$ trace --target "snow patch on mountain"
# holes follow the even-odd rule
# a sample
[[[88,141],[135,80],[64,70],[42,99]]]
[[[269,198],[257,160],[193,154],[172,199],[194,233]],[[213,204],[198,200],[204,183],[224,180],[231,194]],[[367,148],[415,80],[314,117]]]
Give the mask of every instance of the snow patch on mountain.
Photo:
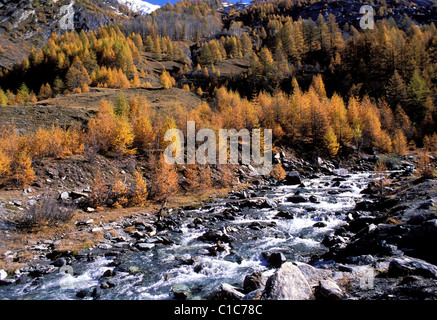
[[[127,5],[131,10],[139,12],[143,14],[148,14],[156,10],[161,7],[159,5],[155,5],[142,0],[118,0],[119,3]]]

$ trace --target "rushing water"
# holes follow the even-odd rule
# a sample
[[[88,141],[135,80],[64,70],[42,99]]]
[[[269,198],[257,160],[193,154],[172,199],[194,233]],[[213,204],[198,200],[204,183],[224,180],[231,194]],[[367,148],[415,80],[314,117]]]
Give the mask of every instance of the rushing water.
[[[172,299],[174,288],[190,291],[190,299],[206,299],[224,283],[240,286],[245,276],[255,271],[261,271],[266,277],[274,272],[263,258],[262,252],[282,252],[289,261],[307,261],[312,255],[323,252],[326,248],[320,243],[324,236],[343,223],[347,213],[361,196],[360,191],[368,184],[368,174],[351,174],[338,184],[333,180],[337,176],[325,176],[304,181],[305,186],[279,186],[260,191],[258,195],[272,199],[280,199],[278,207],[260,209],[244,208],[234,216],[233,220],[207,219],[223,212],[230,200],[222,200],[212,204],[206,208],[190,211],[177,232],[167,231],[166,236],[175,242],[171,244],[156,244],[152,250],[138,252],[130,251],[123,253],[118,257],[102,257],[90,262],[80,261],[72,264],[74,275],[56,271],[38,278],[26,277],[18,283],[0,288],[0,298],[13,299],[77,299],[76,294],[79,290],[100,287],[102,273],[109,269],[116,271],[116,275],[109,280],[116,284],[113,288],[99,290],[100,299]],[[225,249],[214,256],[207,254],[208,249],[214,244],[198,240],[198,237],[210,229],[223,230],[236,239],[229,244],[224,244]],[[297,193],[307,199],[313,195],[318,202],[294,203],[287,201],[287,197]],[[275,217],[279,210],[285,210],[294,214],[294,219],[285,219]],[[193,228],[193,221],[197,217],[205,221]],[[322,227],[312,227],[315,223],[321,221],[325,223]],[[191,263],[180,262],[191,258],[195,261]],[[115,258],[118,262],[116,268],[112,262]]]

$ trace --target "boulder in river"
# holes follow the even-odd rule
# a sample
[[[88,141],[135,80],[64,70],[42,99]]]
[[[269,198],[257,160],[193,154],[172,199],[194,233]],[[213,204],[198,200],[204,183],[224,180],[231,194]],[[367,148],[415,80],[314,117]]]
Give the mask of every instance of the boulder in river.
[[[408,254],[415,257],[422,259],[434,264],[437,264],[437,258],[435,253],[437,249],[437,219],[433,219],[425,222],[419,225],[410,225],[406,234],[402,238],[399,242],[399,247],[406,248],[408,249]]]
[[[343,292],[337,284],[333,280],[327,279],[325,280],[321,280],[320,279],[319,284],[315,289],[315,295],[316,299],[321,300],[341,300],[344,296]]]
[[[260,288],[250,292],[243,297],[242,300],[261,300],[263,293],[263,289]]]
[[[307,199],[304,197],[300,195],[292,195],[294,196],[287,197],[287,201],[294,203],[302,203],[307,202]]]
[[[198,239],[202,241],[218,242],[219,241],[227,243],[234,241],[234,238],[226,233],[220,230],[209,230],[199,237]]]
[[[414,275],[421,276],[426,278],[437,279],[437,266],[431,264],[419,259],[415,259],[407,257],[403,257],[401,258],[396,258],[390,261],[388,272],[389,276],[397,277],[400,276],[410,276]]]
[[[318,228],[322,228],[327,226],[327,224],[325,222],[321,221],[315,223],[314,222],[313,227]]]
[[[306,263],[300,262],[295,262],[295,263],[302,273],[310,286],[310,287],[314,287],[318,285],[319,281],[322,280],[332,278],[332,271],[328,269],[325,269],[317,268],[313,266]]]
[[[277,207],[277,203],[272,200],[268,199],[265,199],[267,200],[261,202],[260,207],[261,208],[275,208]]]
[[[262,288],[265,284],[265,281],[262,273],[258,271],[256,271],[251,274],[246,276],[243,283],[244,292],[248,293],[255,290]]]
[[[220,300],[242,300],[245,296],[246,295],[239,291],[235,287],[229,284],[225,283],[221,285],[219,293],[218,293],[216,298]]]
[[[286,258],[283,253],[279,252],[274,252],[272,253],[264,253],[263,255],[266,259],[267,261],[272,267],[277,268],[281,267],[282,264],[286,262]]]
[[[263,299],[268,300],[309,300],[312,296],[312,292],[311,288],[300,269],[296,266],[289,262],[285,262],[273,275],[268,278],[263,296]]]
[[[285,184],[288,185],[300,185],[302,182],[299,174],[297,171],[293,171],[289,173],[288,173],[284,181]]]
[[[280,210],[276,215],[276,217],[288,219],[294,219],[295,215],[294,213],[288,211],[282,210]]]
[[[147,251],[153,249],[155,246],[155,244],[151,243],[139,243],[135,246],[141,251]]]
[[[175,284],[172,288],[173,295],[175,299],[180,300],[185,300],[191,297],[191,291],[189,287],[187,285],[183,284]]]
[[[309,197],[309,201],[312,203],[320,203],[320,201],[316,196],[312,195]]]

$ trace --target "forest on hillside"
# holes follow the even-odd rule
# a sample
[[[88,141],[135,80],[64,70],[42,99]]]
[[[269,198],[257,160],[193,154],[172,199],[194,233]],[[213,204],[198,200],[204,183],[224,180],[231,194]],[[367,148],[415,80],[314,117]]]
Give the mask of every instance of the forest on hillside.
[[[29,57],[9,70],[3,69],[0,75],[0,105],[33,105],[56,96],[87,93],[94,88],[140,88],[147,89],[177,87],[200,96],[204,102],[188,111],[178,107],[169,115],[149,108],[146,101],[139,98],[129,101],[121,95],[116,106],[102,100],[97,117],[85,126],[55,127],[14,137],[20,142],[10,145],[11,129],[2,132],[0,172],[5,181],[31,182],[32,160],[44,157],[62,158],[91,150],[105,155],[114,154],[120,155],[145,154],[163,148],[163,135],[168,128],[186,128],[186,120],[195,120],[198,128],[273,129],[274,145],[290,147],[300,152],[314,152],[325,157],[343,157],[363,151],[402,155],[419,146],[432,153],[437,149],[436,119],[437,49],[437,29],[433,23],[419,25],[406,15],[398,23],[392,18],[385,18],[387,8],[380,5],[374,29],[363,30],[351,23],[338,24],[335,14],[319,14],[317,19],[293,19],[290,13],[313,2],[262,1],[242,10],[222,10],[218,1],[182,1],[173,5],[169,4],[147,16],[138,16],[119,25],[107,25],[95,31],[72,31],[61,34],[53,33],[43,48],[31,50]],[[222,73],[219,64],[236,60],[246,61],[246,70],[240,73]],[[149,68],[151,62],[175,62],[171,70]]]

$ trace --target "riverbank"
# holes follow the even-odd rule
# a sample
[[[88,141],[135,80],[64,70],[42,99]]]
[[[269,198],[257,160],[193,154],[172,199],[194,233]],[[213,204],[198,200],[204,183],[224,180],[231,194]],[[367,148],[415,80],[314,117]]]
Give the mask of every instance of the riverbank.
[[[145,206],[117,209],[107,209],[96,212],[88,212],[81,210],[77,210],[72,220],[59,226],[47,226],[34,229],[29,232],[16,230],[11,227],[7,227],[1,230],[0,243],[0,267],[9,275],[19,274],[21,268],[46,261],[48,256],[70,254],[76,255],[83,250],[97,246],[104,238],[105,232],[110,232],[125,225],[127,220],[139,217],[148,221],[153,221],[160,208],[160,204],[149,203]],[[219,189],[211,189],[189,195],[183,194],[178,195],[168,202],[167,214],[171,215],[176,209],[195,207],[213,201],[217,198],[226,196],[233,188],[223,188]],[[17,210],[24,207],[25,203],[39,197],[36,192],[27,192],[23,193],[12,191],[3,194],[3,202]],[[246,185],[236,186],[238,190]]]

